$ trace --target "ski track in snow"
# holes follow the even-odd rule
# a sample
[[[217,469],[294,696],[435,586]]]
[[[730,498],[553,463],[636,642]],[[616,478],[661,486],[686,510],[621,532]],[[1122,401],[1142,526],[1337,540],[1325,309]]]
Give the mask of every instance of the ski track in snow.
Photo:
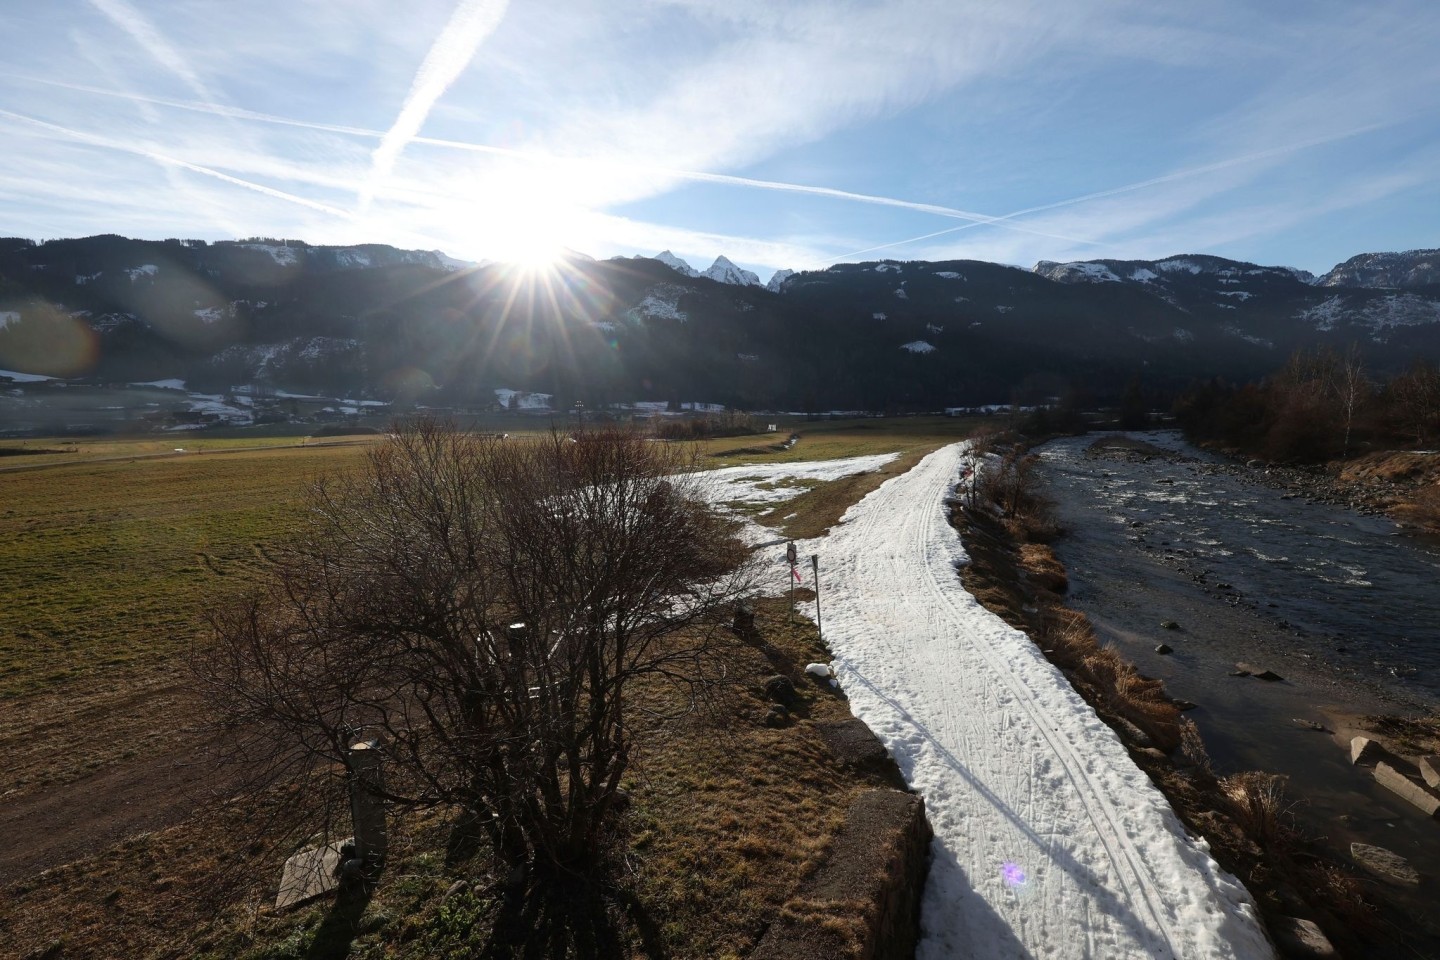
[[[797,545],[820,556],[824,635],[852,709],[886,745],[911,787],[923,796],[935,835],[932,866],[924,897],[919,958],[1273,958],[1247,890],[1214,863],[1203,840],[1190,838],[1161,794],[1131,760],[1119,740],[1027,637],[984,609],[963,587],[956,568],[967,559],[958,535],[946,520],[945,501],[955,487],[967,447],[959,443],[935,452],[906,474],[891,479],[854,506],[827,536]]]

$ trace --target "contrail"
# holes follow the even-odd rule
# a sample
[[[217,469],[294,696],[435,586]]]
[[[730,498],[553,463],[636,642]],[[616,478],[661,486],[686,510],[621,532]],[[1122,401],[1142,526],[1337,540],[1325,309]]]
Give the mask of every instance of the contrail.
[[[993,224],[1009,229],[1073,243],[1089,244],[1095,241],[1043,232],[1007,222],[1008,217],[998,217],[939,205],[815,186],[642,164],[618,164],[605,161],[623,172],[647,174],[689,181],[810,195],[845,201],[886,206],[966,221],[973,226]],[[0,74],[22,80],[103,96],[113,97],[242,120],[302,128],[368,138],[383,138],[387,133],[373,129],[301,120],[206,102],[176,100],[16,74]],[[559,157],[541,152],[415,135],[409,142],[429,146],[519,159],[557,163],[583,163],[581,159]],[[913,239],[896,243],[917,242]]]
[[[985,222],[975,222],[898,241],[877,245],[827,259],[822,262],[839,262],[868,253],[910,244],[990,224],[1007,225],[1009,221],[1023,216],[1107,198],[1164,183],[1188,178],[1297,151],[1363,134],[1382,127],[1386,124],[1375,123],[1358,127],[1336,134],[1327,135],[1183,170],[1117,187],[1015,211]]]
[[[0,108],[0,116],[45,129],[69,139],[143,157],[159,163],[182,168],[275,198],[283,200],[348,220],[356,220],[355,215],[347,211],[254,182],[235,177],[217,170],[177,158],[152,150],[76,130]]]
[[[462,0],[430,49],[413,80],[409,93],[395,122],[382,137],[380,144],[373,153],[371,173],[359,195],[359,207],[362,212],[368,208],[378,184],[389,175],[405,146],[415,139],[434,105],[465,68],[482,42],[498,27],[508,7],[508,0]]]
[[[203,100],[209,101],[215,98],[182,56],[142,13],[123,0],[88,0],[91,6],[130,36],[153,59],[178,77]]]

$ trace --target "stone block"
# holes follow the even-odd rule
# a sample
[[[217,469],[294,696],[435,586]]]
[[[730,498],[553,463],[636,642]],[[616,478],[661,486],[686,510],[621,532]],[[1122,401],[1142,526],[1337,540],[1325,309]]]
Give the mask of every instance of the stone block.
[[[1350,848],[1352,857],[1358,864],[1373,873],[1386,879],[1405,884],[1414,885],[1420,883],[1420,876],[1404,857],[1385,848],[1361,843],[1352,843]]]
[[[276,910],[284,910],[306,903],[335,889],[339,883],[338,877],[342,846],[353,842],[346,840],[319,847],[309,848],[298,852],[286,860],[275,904]]]
[[[1421,810],[1426,816],[1434,817],[1440,809],[1440,798],[1415,782],[1388,764],[1383,762],[1377,764],[1374,774],[1376,781]]]
[[[1313,921],[1281,916],[1272,921],[1271,926],[1276,942],[1284,956],[1298,960],[1338,960],[1339,954],[1320,928]]]
[[[1420,772],[1427,785],[1434,789],[1440,789],[1440,756],[1426,756],[1417,761]]]
[[[855,800],[823,866],[805,882],[797,899],[804,902],[806,909],[791,916],[783,914],[771,925],[751,955],[751,960],[833,960],[844,957],[866,960],[913,957],[918,939],[920,900],[929,866],[929,849],[932,835],[920,796],[892,790],[870,790]],[[867,905],[857,915],[855,904]]]
[[[1362,736],[1356,736],[1351,739],[1350,751],[1352,764],[1368,764],[1375,763],[1382,759],[1384,755],[1383,749],[1375,740]]]

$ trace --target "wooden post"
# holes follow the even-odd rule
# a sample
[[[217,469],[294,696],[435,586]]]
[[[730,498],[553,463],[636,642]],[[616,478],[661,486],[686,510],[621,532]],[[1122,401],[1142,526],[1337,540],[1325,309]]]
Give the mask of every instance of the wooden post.
[[[812,566],[814,577],[816,597],[816,606],[817,630],[823,643],[823,628],[821,618],[821,593],[818,572],[819,567],[818,562],[818,554],[812,554]]]
[[[383,863],[388,851],[388,842],[384,802],[382,798],[383,784],[382,756],[377,743],[371,739],[351,745],[349,752],[351,776],[350,788],[356,857],[364,862],[366,871],[377,870]]]

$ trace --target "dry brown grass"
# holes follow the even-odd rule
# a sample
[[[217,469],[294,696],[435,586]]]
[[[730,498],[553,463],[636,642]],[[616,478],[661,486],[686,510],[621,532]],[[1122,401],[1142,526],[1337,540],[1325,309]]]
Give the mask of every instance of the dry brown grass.
[[[1230,814],[1248,836],[1263,848],[1291,847],[1294,841],[1292,809],[1293,805],[1286,797],[1284,786],[1287,778],[1256,771],[1248,771],[1219,779],[1220,789],[1230,802]]]
[[[1053,550],[1048,544],[1027,542],[1019,546],[1021,564],[1034,583],[1042,588],[1055,593],[1064,593],[1069,587],[1068,575],[1064,567],[1058,560]]]
[[[764,680],[789,664],[827,658],[811,622],[788,619],[783,601],[758,603],[756,625],[774,660],[752,645],[736,649],[731,664],[735,680],[682,725],[648,739],[625,785],[630,795],[622,882],[636,893],[671,957],[740,957],[749,952],[768,923],[782,911],[826,911],[819,921],[850,938],[858,916],[838,905],[820,906],[790,899],[824,859],[854,797],[877,781],[840,766],[818,733],[817,724],[851,717],[844,700],[814,685],[796,683],[803,701],[786,727],[765,728]],[[328,902],[277,917],[270,909],[279,877],[280,855],[253,841],[255,829],[233,804],[23,881],[0,893],[0,956],[21,956],[59,941],[62,957],[251,957],[261,960],[304,956],[322,934]],[[455,910],[441,895],[459,878],[489,889],[493,882],[484,856],[450,868],[443,861],[444,816],[439,813],[392,822],[392,861],[363,916],[351,955],[428,957],[467,948],[456,932]],[[233,887],[216,885],[221,874],[244,881]]]

